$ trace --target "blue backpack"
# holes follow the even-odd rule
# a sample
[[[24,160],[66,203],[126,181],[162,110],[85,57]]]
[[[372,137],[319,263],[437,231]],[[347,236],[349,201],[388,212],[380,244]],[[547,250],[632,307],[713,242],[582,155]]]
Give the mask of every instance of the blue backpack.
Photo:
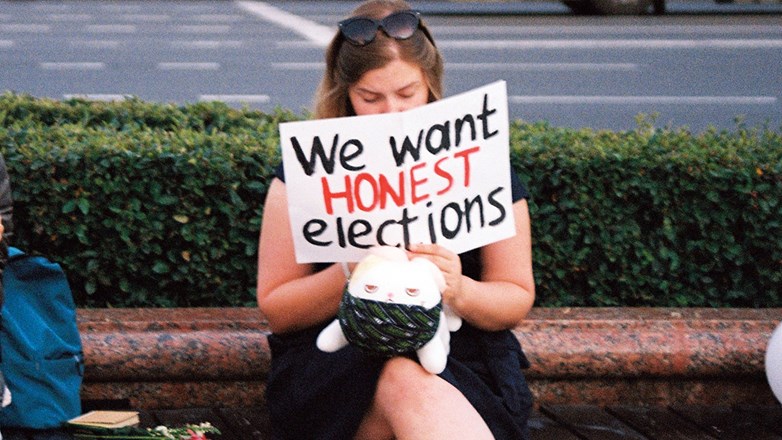
[[[9,248],[9,259],[3,275],[5,294],[0,335],[0,366],[12,396],[12,403],[0,411],[0,427],[16,427],[42,429],[61,427],[65,422],[81,413],[80,391],[83,373],[83,357],[81,341],[76,322],[75,306],[67,280],[60,266],[43,257],[29,256],[15,248]]]

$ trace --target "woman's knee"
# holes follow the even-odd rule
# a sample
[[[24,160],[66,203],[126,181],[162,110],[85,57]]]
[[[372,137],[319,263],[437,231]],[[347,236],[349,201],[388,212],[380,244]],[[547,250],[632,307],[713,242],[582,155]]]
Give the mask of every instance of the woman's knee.
[[[373,439],[394,438],[394,432],[390,421],[400,410],[405,408],[405,404],[411,404],[410,399],[415,399],[415,384],[420,382],[416,378],[420,366],[415,362],[406,358],[392,358],[386,362],[381,373],[377,386],[373,403],[364,418],[355,439]]]
[[[438,387],[438,381],[442,381],[439,377],[424,370],[419,363],[412,359],[401,357],[389,359],[385,365],[380,376],[376,392],[376,400],[380,405],[384,403],[395,404],[401,401],[409,403],[419,398],[430,397],[432,392],[435,392]]]
[[[492,438],[491,432],[477,411],[460,391],[442,378],[426,371],[416,361],[406,358],[393,358],[386,363],[381,373],[376,392],[374,409],[381,413],[397,438],[420,438],[421,430],[424,426],[434,438],[464,438],[477,439]]]

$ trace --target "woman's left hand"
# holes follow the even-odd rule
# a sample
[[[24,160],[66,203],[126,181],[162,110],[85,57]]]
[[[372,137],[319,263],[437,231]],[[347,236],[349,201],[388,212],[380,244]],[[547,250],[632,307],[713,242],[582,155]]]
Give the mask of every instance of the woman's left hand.
[[[437,244],[411,244],[407,249],[412,253],[414,257],[422,257],[427,259],[434,263],[440,270],[445,278],[446,288],[442,293],[443,303],[455,308],[456,303],[462,294],[462,281],[463,279],[461,261],[457,254]]]

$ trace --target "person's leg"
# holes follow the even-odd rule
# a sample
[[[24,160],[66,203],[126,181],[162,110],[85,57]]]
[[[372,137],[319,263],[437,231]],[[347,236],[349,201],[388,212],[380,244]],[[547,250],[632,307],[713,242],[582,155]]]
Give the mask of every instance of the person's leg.
[[[0,371],[0,407],[4,407],[8,406],[11,402],[11,395],[10,391],[5,384],[5,382],[2,374]],[[2,440],[2,433],[0,433],[0,440]]]
[[[449,438],[494,439],[488,427],[477,411],[457,389],[439,377],[426,371],[416,362],[410,359],[400,357],[389,360],[382,371],[371,410],[365,417],[356,437],[358,439],[394,438],[399,440],[412,439],[438,439]]]
[[[392,428],[375,402],[368,412],[365,416],[354,438],[356,440],[393,440],[395,437]]]
[[[10,391],[5,384],[1,372],[0,375],[0,395],[1,397],[0,402],[0,406],[3,407],[10,405],[12,398]]]

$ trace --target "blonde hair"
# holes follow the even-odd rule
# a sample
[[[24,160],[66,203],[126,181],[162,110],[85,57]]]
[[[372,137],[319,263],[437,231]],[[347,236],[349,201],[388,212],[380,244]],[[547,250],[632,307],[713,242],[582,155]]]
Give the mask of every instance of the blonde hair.
[[[397,40],[379,32],[371,43],[365,46],[356,46],[346,41],[339,31],[334,36],[325,53],[326,69],[315,96],[314,117],[320,119],[355,115],[348,94],[348,88],[357,82],[366,72],[383,67],[392,61],[398,59],[421,67],[429,90],[429,103],[443,97],[443,59],[431,38],[431,34],[422,19],[420,32],[416,31],[411,38],[404,40]],[[368,0],[359,6],[352,12],[351,17],[360,16],[381,19],[392,13],[412,9],[405,0]]]

